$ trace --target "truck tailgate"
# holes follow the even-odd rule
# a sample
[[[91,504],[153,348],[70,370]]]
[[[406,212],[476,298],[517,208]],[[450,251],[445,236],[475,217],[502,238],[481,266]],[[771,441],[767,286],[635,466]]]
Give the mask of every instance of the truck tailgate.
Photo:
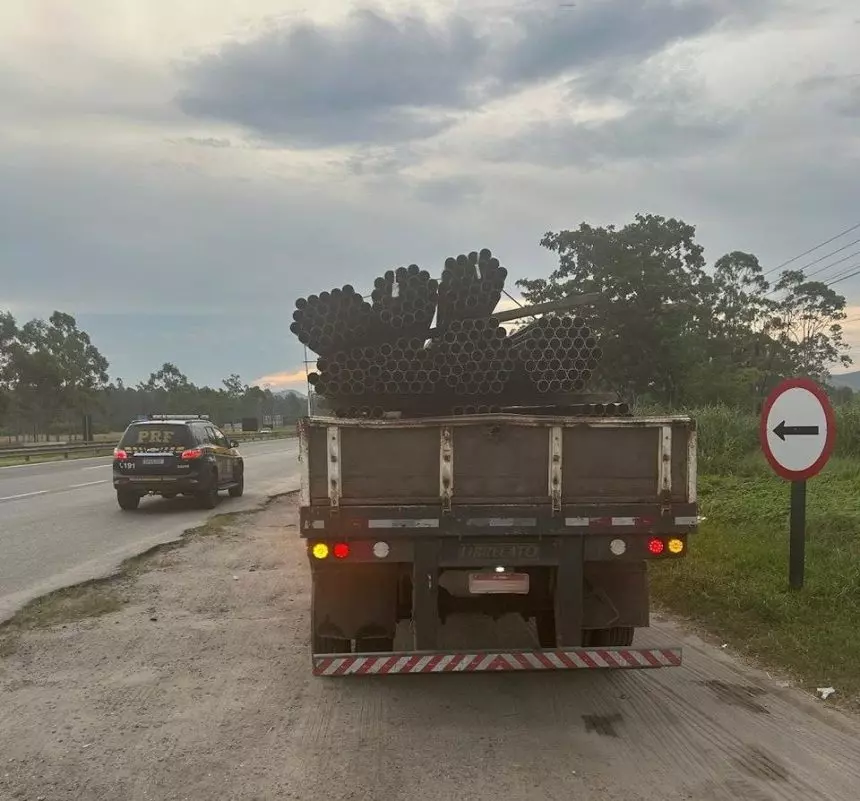
[[[483,415],[479,416],[398,420],[344,420],[332,418],[311,418],[300,425],[300,451],[303,462],[302,507],[363,506],[436,507],[448,512],[460,507],[543,507],[555,514],[578,507],[681,507],[696,503],[696,435],[694,423],[687,417],[607,418],[571,417],[535,417],[520,415]]]

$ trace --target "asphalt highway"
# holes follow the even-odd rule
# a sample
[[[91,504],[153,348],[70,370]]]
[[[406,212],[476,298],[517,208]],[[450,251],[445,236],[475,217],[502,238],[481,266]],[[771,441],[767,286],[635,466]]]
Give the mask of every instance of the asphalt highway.
[[[245,494],[239,499],[229,498],[225,492],[216,510],[199,510],[192,499],[145,498],[137,512],[122,512],[117,505],[111,481],[111,458],[102,457],[0,468],[0,621],[7,618],[28,601],[50,591],[112,572],[121,561],[162,542],[170,541],[214,514],[254,509],[272,495],[298,488],[297,441],[291,439],[249,443],[240,449],[246,460]]]

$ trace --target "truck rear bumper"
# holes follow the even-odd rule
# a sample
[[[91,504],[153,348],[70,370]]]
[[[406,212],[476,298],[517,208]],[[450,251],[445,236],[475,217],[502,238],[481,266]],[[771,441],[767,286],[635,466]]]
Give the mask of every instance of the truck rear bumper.
[[[553,671],[584,669],[649,669],[680,666],[682,662],[682,648],[603,648],[597,649],[574,648],[558,649],[458,652],[417,652],[374,654],[313,654],[313,675],[324,677],[336,677],[354,675],[366,675],[434,673]]]

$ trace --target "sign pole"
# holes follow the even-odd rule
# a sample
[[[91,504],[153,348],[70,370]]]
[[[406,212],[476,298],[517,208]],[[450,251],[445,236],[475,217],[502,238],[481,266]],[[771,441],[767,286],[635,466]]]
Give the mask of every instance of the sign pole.
[[[790,522],[789,577],[789,584],[792,589],[799,589],[803,588],[805,567],[806,511],[806,488],[807,482],[803,480],[791,481]]]
[[[809,378],[790,378],[781,382],[768,396],[763,406],[760,423],[760,439],[763,452],[775,473],[791,483],[790,501],[789,550],[789,588],[798,591],[804,586],[806,525],[806,494],[807,480],[815,476],[824,468],[834,448],[836,432],[835,416],[826,392]]]

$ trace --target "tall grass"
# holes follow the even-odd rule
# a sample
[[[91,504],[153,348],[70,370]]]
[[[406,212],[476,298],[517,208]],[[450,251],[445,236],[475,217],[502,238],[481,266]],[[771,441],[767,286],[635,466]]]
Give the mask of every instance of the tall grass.
[[[712,406],[684,411],[697,421],[699,455],[698,464],[700,473],[719,475],[756,475],[766,468],[760,449],[759,438],[759,417],[751,413],[724,406]],[[837,407],[835,411],[837,432],[834,456],[838,459],[860,459],[860,403]]]

